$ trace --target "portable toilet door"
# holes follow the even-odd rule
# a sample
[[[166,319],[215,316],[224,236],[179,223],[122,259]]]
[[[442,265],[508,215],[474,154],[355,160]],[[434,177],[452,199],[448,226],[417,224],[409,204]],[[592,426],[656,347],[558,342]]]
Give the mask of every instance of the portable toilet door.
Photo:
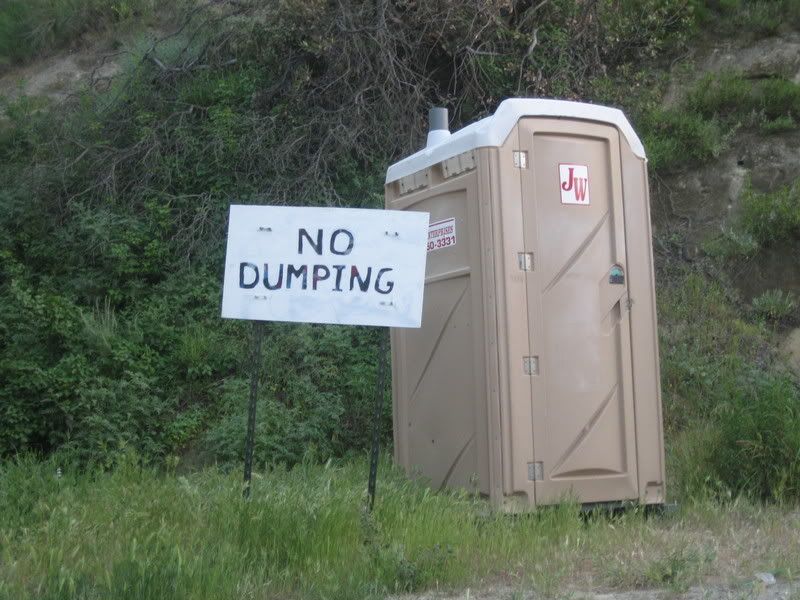
[[[627,260],[619,134],[614,126],[568,120],[522,118],[519,123],[520,151],[526,154],[527,169],[521,169],[524,239],[535,265],[526,276],[530,352],[537,372],[531,379],[532,417],[534,455],[547,471],[535,483],[537,504],[550,504],[570,494],[585,501],[613,498],[639,498],[635,443],[632,363],[627,281]]]

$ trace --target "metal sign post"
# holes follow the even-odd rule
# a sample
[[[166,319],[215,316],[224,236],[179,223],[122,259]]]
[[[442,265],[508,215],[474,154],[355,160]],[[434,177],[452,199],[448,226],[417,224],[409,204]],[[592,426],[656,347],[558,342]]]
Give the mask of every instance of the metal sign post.
[[[375,402],[374,406],[372,440],[368,485],[369,507],[370,513],[373,509],[375,500],[377,473],[379,458],[380,424],[380,420],[385,393],[385,380],[387,364],[387,354],[386,339],[388,331],[381,327],[378,355]]]
[[[263,321],[253,321],[251,346],[250,384],[247,431],[245,444],[244,467],[244,487],[243,494],[246,499],[250,496],[256,417],[259,381],[262,361],[262,355],[261,351],[263,334]]]

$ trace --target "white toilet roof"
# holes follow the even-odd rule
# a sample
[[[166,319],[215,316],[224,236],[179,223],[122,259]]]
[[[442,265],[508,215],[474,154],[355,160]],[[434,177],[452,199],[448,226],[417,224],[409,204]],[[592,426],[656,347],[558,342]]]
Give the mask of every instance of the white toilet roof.
[[[389,166],[386,177],[386,183],[392,182],[462,153],[476,148],[501,146],[521,118],[538,116],[562,118],[570,118],[614,124],[626,139],[635,155],[641,158],[646,158],[644,147],[624,114],[620,110],[604,106],[577,102],[546,99],[508,99],[501,103],[494,114],[469,125],[457,131],[439,143],[425,148],[414,154]]]

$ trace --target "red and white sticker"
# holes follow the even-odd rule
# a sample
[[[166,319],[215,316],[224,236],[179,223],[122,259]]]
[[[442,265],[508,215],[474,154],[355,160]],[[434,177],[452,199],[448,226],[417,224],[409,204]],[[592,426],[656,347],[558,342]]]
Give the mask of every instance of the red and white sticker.
[[[561,163],[559,166],[559,174],[561,203],[566,204],[589,205],[590,201],[588,165]]]
[[[429,224],[427,247],[428,252],[450,247],[455,246],[456,242],[456,231],[455,218],[451,218]]]

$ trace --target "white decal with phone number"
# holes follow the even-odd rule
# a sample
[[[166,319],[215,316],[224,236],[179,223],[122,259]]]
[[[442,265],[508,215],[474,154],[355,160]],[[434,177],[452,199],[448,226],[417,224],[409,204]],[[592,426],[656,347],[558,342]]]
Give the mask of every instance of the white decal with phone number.
[[[453,246],[456,244],[456,233],[455,218],[450,218],[445,220],[435,222],[429,224],[427,250],[429,252]]]

